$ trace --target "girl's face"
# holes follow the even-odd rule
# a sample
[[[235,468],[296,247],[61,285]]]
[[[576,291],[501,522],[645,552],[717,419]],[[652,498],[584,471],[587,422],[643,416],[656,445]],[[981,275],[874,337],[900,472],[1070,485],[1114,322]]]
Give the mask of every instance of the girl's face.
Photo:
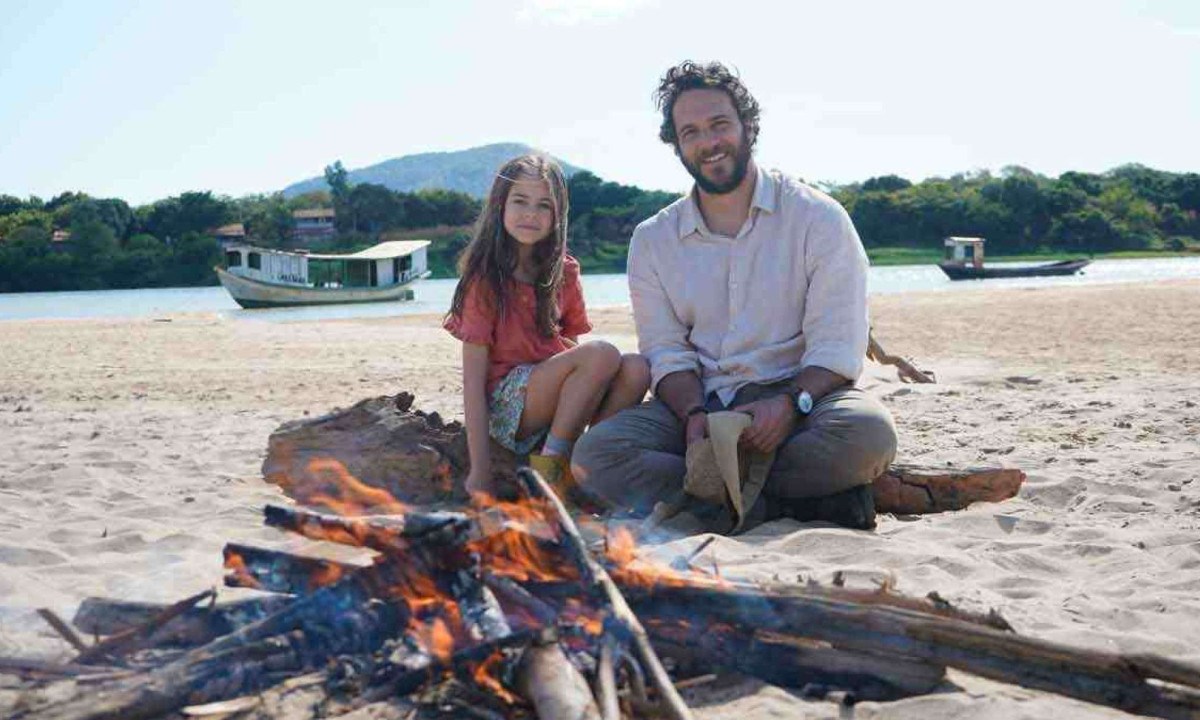
[[[550,193],[548,183],[543,179],[515,180],[504,205],[503,222],[505,230],[522,245],[531,246],[550,236],[555,220],[554,203]]]

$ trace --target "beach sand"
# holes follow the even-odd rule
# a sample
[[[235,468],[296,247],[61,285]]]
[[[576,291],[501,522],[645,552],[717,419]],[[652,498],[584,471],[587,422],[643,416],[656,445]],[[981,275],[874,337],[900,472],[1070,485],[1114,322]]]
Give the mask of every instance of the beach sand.
[[[932,591],[971,610],[997,609],[1023,634],[1090,648],[1151,652],[1200,663],[1200,280],[1151,284],[913,294],[872,297],[875,334],[885,347],[937,372],[938,385],[902,385],[891,368],[869,364],[863,383],[893,410],[900,433],[900,459],[925,464],[1018,466],[1029,474],[1019,498],[948,514],[902,518],[884,516],[873,534],[778,520],[739,538],[719,538],[700,556],[730,578],[829,581],[837,570],[862,587],[891,576],[898,591],[920,597]],[[166,318],[0,321],[0,654],[66,659],[70,649],[33,611],[46,606],[69,618],[87,595],[169,602],[221,583],[221,548],[228,540],[288,547],[292,542],[261,526],[261,506],[281,496],[259,476],[268,436],[279,424],[377,395],[413,390],[421,408],[461,417],[458,347],[433,316],[287,323],[179,314]],[[853,711],[858,718],[1022,717],[1121,717],[1119,712],[952,672],[957,690],[891,703],[860,703]],[[701,688],[688,694],[701,718],[839,717],[832,702],[802,700],[792,692],[744,680]],[[594,311],[595,335],[632,351],[636,344],[628,310]],[[700,540],[689,537],[653,551],[669,556],[692,549]]]

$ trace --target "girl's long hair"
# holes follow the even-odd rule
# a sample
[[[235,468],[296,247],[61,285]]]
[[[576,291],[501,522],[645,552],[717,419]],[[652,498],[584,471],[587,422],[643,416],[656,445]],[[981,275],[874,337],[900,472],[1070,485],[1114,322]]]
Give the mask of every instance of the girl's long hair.
[[[504,229],[503,214],[507,199],[515,181],[546,180],[554,207],[554,221],[549,236],[534,246],[536,314],[535,325],[541,335],[551,338],[558,330],[559,319],[558,294],[562,285],[569,205],[566,181],[558,164],[544,155],[528,154],[510,160],[501,167],[493,182],[485,205],[477,222],[473,237],[458,260],[459,280],[447,318],[461,317],[468,289],[477,281],[500,318],[511,305],[509,281],[517,268],[517,241]]]

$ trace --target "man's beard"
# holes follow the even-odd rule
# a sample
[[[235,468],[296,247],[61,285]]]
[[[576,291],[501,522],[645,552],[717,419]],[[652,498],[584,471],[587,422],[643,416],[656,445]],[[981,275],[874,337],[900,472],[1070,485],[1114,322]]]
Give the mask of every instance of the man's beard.
[[[700,189],[706,193],[720,195],[730,193],[740,185],[746,176],[751,155],[750,146],[744,135],[733,153],[734,168],[728,179],[719,182],[711,180],[703,174],[701,165],[692,163],[681,155],[681,160],[685,168],[693,178]]]

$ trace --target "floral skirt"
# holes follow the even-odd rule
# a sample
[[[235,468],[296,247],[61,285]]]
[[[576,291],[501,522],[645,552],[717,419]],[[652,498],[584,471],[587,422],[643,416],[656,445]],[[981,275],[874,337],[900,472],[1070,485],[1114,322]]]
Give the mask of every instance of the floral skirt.
[[[499,443],[520,456],[527,455],[543,443],[549,428],[537,431],[527,438],[520,439],[516,438],[523,412],[529,378],[535,365],[527,364],[517,366],[504,376],[493,391],[489,403],[489,434]]]

